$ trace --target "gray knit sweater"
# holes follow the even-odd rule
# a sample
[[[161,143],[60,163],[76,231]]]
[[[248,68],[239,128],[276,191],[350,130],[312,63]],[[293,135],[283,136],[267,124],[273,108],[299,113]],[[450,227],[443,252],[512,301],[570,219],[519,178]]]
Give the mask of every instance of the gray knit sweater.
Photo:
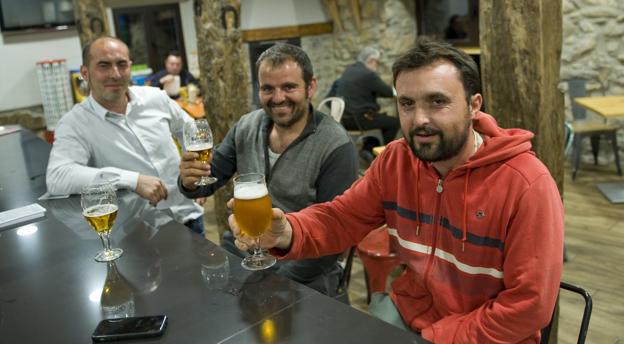
[[[273,206],[288,212],[298,211],[312,204],[329,201],[347,189],[357,178],[357,156],[353,143],[342,126],[330,117],[309,107],[311,115],[302,133],[294,142],[290,144],[271,168],[268,155],[268,135],[273,124],[262,108],[242,116],[237,124],[230,129],[223,141],[215,149],[211,166],[212,175],[219,179],[215,184],[201,187],[191,192],[184,189],[179,181],[180,190],[189,198],[205,197],[211,195],[237,173],[259,172],[265,174]],[[318,290],[331,295],[339,277],[335,272],[337,255],[319,258],[288,262],[280,265],[277,272],[299,282],[305,283]]]

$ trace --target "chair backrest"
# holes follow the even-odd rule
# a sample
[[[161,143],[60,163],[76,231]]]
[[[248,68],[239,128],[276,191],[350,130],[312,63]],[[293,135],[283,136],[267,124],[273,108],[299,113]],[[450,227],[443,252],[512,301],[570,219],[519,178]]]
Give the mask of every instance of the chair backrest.
[[[562,281],[560,283],[560,289],[562,289],[570,291],[580,295],[583,297],[585,304],[578,337],[577,342],[579,344],[585,343],[592,311],[593,305],[592,299],[589,293],[582,288]],[[548,344],[549,339],[553,320],[557,313],[558,312],[553,312],[553,315],[549,324],[541,331],[542,337],[540,344]]]
[[[568,89],[572,110],[573,118],[576,120],[582,120],[586,118],[586,109],[582,107],[577,105],[573,100],[578,97],[583,97],[587,95],[586,88],[586,80],[579,78],[574,78],[567,81],[568,83]]]
[[[343,113],[344,113],[345,103],[343,99],[339,97],[330,97],[325,99],[318,105],[317,110],[323,112],[328,113],[323,107],[327,105],[330,109],[329,113],[333,119],[340,123]]]
[[[571,123],[570,123],[566,121],[564,124],[564,154],[566,154],[567,155],[571,148],[574,138],[574,131],[572,126]]]

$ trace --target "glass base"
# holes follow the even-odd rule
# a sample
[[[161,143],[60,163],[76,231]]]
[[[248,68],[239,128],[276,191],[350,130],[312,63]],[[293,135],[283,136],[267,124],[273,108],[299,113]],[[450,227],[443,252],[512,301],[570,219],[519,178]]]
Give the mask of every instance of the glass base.
[[[253,271],[263,270],[272,267],[276,263],[277,259],[271,255],[264,254],[260,255],[252,255],[245,258],[241,261],[241,266],[245,269]]]
[[[112,248],[114,249],[100,251],[94,258],[96,261],[101,262],[106,262],[115,260],[122,256],[123,252],[124,251],[120,248]]]
[[[201,179],[194,184],[197,186],[204,186],[212,184],[218,181],[218,179],[214,177],[201,177]]]

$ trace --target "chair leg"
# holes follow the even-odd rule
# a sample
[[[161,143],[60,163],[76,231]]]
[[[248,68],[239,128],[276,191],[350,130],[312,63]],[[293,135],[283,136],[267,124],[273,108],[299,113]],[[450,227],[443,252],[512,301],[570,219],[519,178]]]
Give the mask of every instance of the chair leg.
[[[600,135],[591,135],[590,137],[592,152],[594,157],[594,161],[595,165],[598,165],[598,157],[600,142]]]
[[[573,146],[572,161],[572,180],[575,180],[579,164],[580,163],[581,147],[582,136],[580,135],[575,135],[574,140]]]
[[[617,171],[618,175],[622,176],[622,171],[620,163],[619,152],[617,141],[617,132],[613,131],[610,136],[611,136],[612,149],[613,149]]]

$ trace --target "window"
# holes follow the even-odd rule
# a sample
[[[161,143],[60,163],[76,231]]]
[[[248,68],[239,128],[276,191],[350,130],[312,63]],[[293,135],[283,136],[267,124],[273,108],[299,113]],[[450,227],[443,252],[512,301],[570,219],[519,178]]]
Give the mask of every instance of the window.
[[[417,0],[416,13],[418,31],[418,35],[424,35],[447,41],[458,46],[479,46],[479,37],[478,0]]]

